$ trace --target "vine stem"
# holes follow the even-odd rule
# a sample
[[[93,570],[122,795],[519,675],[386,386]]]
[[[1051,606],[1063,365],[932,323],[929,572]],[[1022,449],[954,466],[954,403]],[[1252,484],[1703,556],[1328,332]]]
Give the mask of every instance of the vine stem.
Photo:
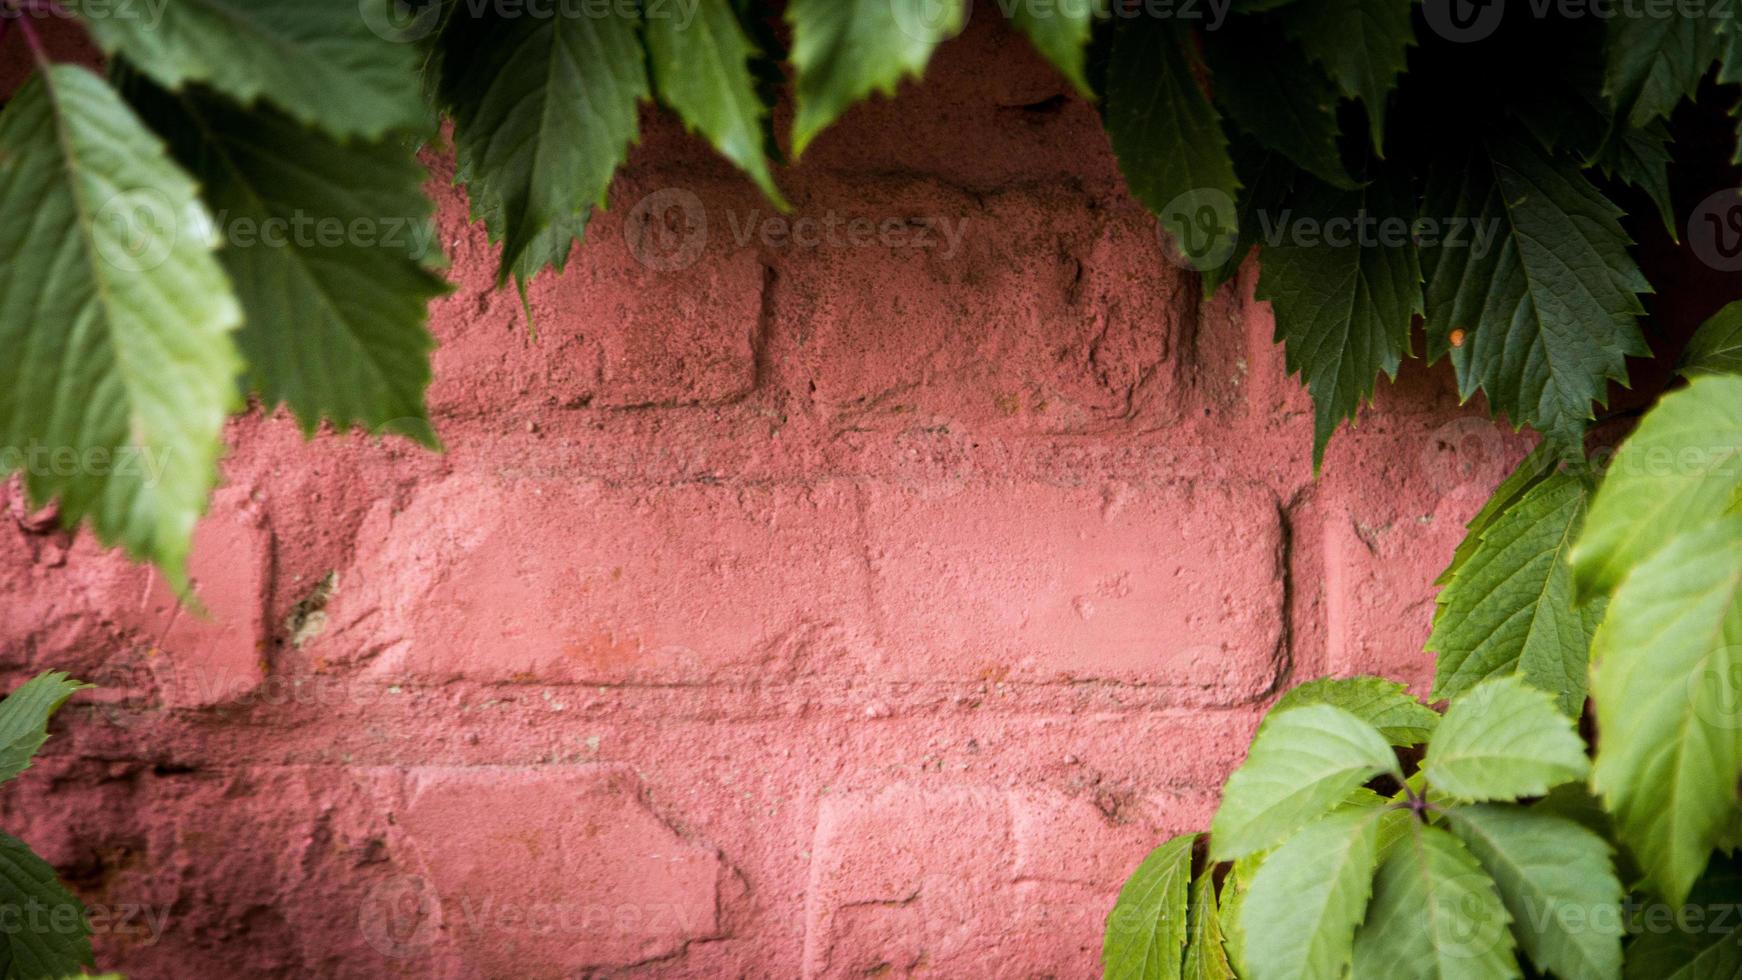
[[[25,39],[40,69],[46,70],[50,64],[50,60],[43,44],[35,29],[21,10],[18,22],[19,28]]]

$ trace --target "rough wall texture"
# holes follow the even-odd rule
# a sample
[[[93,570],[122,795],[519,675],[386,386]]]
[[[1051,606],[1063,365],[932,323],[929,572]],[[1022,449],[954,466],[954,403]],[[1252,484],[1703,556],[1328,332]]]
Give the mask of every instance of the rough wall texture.
[[[430,161],[457,290],[436,305],[435,411],[446,454],[330,433],[306,444],[286,418],[249,416],[232,424],[225,485],[199,532],[193,570],[208,616],[177,608],[155,577],[11,502],[0,518],[0,643],[8,683],[52,665],[101,683],[62,714],[41,764],[0,798],[0,820],[55,862],[98,913],[98,961],[138,977],[1053,976],[1095,976],[1101,922],[1124,875],[1163,835],[1203,826],[1262,709],[1282,685],[1326,673],[1383,672],[1425,688],[1431,583],[1475,510],[1523,447],[1456,399],[1445,372],[1413,366],[1310,475],[1310,406],[1273,345],[1269,308],[1252,300],[1253,268],[1211,300],[1163,260],[1151,222],[1123,190],[1094,114],[984,8],[919,87],[854,111],[784,178],[796,207],[786,226],[748,184],[667,120],[648,114],[646,137],[567,273],[534,284],[535,339],[513,295],[489,289],[494,256],[448,183],[450,162]]]

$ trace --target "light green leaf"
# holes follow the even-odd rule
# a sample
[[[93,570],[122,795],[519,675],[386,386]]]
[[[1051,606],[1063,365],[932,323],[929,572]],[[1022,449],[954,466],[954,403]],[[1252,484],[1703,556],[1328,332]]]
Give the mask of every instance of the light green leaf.
[[[1602,837],[1566,818],[1512,805],[1484,804],[1448,810],[1447,826],[1459,837],[1493,880],[1510,915],[1516,937],[1538,969],[1565,978],[1618,979],[1621,971],[1621,941],[1624,931],[1621,903],[1624,891],[1612,865],[1610,847]]]
[[[1014,3],[1000,2],[1012,24],[1025,34],[1038,52],[1050,62],[1085,96],[1093,97],[1085,72],[1085,47],[1089,40],[1097,8],[1103,6],[1101,0],[1079,0],[1075,2],[1037,3],[1030,0],[1018,0]]]
[[[957,34],[965,21],[964,0],[791,0],[784,14],[792,29],[791,61],[795,71],[796,108],[792,155],[800,156],[812,140],[855,102],[875,92],[892,96],[903,77],[921,75],[937,44]]]
[[[1442,592],[1427,650],[1437,654],[1434,699],[1455,698],[1485,678],[1514,673],[1557,698],[1563,712],[1576,717],[1584,704],[1591,637],[1603,613],[1600,601],[1576,606],[1567,556],[1583,520],[1587,496],[1585,481],[1567,473],[1553,473],[1538,482],[1480,533],[1480,542]]]
[[[1600,736],[1592,783],[1615,818],[1616,832],[1637,858],[1654,886],[1673,902],[1681,902],[1736,816],[1738,776],[1742,776],[1742,516],[1734,516],[1676,537],[1630,573],[1611,598],[1609,615],[1595,637],[1592,687]]]
[[[1684,375],[1690,377],[1709,374],[1742,375],[1742,300],[1728,304],[1703,323],[1690,340],[1682,356],[1678,369]]]
[[[1196,834],[1177,836],[1152,851],[1122,887],[1104,931],[1102,958],[1104,980],[1179,980],[1182,968],[1182,951],[1187,939],[1188,886],[1192,876],[1192,852]]]
[[[1232,119],[1262,147],[1280,154],[1328,184],[1351,189],[1355,186],[1340,157],[1337,115],[1339,96],[1331,82],[1304,56],[1299,47],[1266,26],[1254,26],[1236,33],[1210,31],[1205,33],[1205,53],[1215,85],[1216,100]]]
[[[1349,808],[1335,811],[1302,829],[1266,858],[1253,877],[1240,911],[1245,940],[1241,953],[1245,974],[1253,980],[1308,980],[1341,977],[1351,958],[1353,936],[1366,911],[1379,854],[1380,826],[1386,820],[1408,819],[1399,811]]]
[[[229,334],[240,322],[240,309],[211,249],[211,221],[193,185],[105,81],[83,68],[57,65],[29,81],[0,114],[0,267],[0,351],[0,446],[11,447],[0,466],[24,469],[29,496],[38,504],[58,495],[61,520],[69,527],[88,519],[101,540],[157,562],[176,589],[186,588],[184,569],[191,533],[216,477],[223,421],[239,400],[235,380],[242,368]],[[31,452],[55,453],[57,462],[32,461]]]
[[[1314,401],[1314,468],[1320,466],[1326,444],[1339,423],[1354,416],[1361,403],[1371,398],[1379,372],[1394,378],[1402,357],[1410,352],[1411,319],[1423,310],[1421,272],[1414,243],[1402,231],[1414,217],[1414,202],[1406,178],[1387,172],[1361,190],[1342,191],[1302,178],[1309,185],[1296,193],[1294,213],[1276,217],[1284,225],[1272,230],[1260,249],[1260,276],[1255,297],[1273,303],[1277,341],[1284,344],[1286,369],[1302,376]],[[1309,220],[1326,233],[1322,236],[1300,237]],[[1390,238],[1379,231],[1388,226],[1394,230]],[[1340,236],[1333,222],[1344,222]]]
[[[661,101],[674,110],[690,129],[703,133],[716,149],[750,175],[769,198],[784,208],[785,202],[773,179],[764,150],[763,121],[769,111],[760,98],[749,63],[760,54],[746,34],[728,0],[698,0],[692,21],[670,16],[648,17],[645,30],[649,61]]]
[[[1188,912],[1188,940],[1182,968],[1182,980],[1237,980],[1224,949],[1221,921],[1213,875],[1206,870],[1193,884]]]
[[[1402,778],[1395,755],[1383,736],[1370,724],[1347,711],[1325,704],[1314,704],[1270,714],[1255,737],[1245,762],[1228,780],[1211,828],[1211,849],[1214,860],[1229,860],[1271,847],[1340,802],[1353,790],[1382,773]]]
[[[493,239],[503,242],[498,283],[513,276],[523,283],[536,271],[550,265],[560,271],[593,206],[604,207],[612,177],[637,135],[638,102],[649,94],[636,18],[615,5],[604,16],[483,18],[455,15],[444,32],[442,99],[451,107],[459,171],[472,196],[474,216],[484,220]]]
[[[1610,19],[1603,93],[1615,105],[1619,119],[1632,128],[1640,128],[1668,116],[1683,99],[1695,96],[1701,80],[1719,53],[1719,20],[1704,15],[1688,16],[1678,10],[1668,16],[1619,16]]]
[[[1364,676],[1351,678],[1321,678],[1304,683],[1286,692],[1271,709],[1271,714],[1310,704],[1331,704],[1373,725],[1393,746],[1410,746],[1426,742],[1440,719],[1439,715],[1408,693],[1404,685],[1379,677]]]
[[[1482,681],[1451,702],[1425,753],[1421,769],[1431,787],[1458,798],[1476,802],[1542,795],[1555,785],[1583,778],[1590,769],[1584,746],[1569,717],[1558,711],[1552,695],[1526,684],[1518,675],[1503,675]]]
[[[1742,376],[1698,377],[1685,389],[1667,395],[1644,418],[1614,456],[1590,506],[1584,528],[1572,552],[1574,580],[1582,596],[1609,592],[1620,583],[1624,575],[1677,533],[1710,523],[1736,505],[1742,485],[1736,470],[1742,462]]]
[[[1308,56],[1324,66],[1345,96],[1361,100],[1366,108],[1373,147],[1383,152],[1383,134],[1387,100],[1405,66],[1407,49],[1414,44],[1412,17],[1414,0],[1321,0],[1313,3],[1292,3],[1281,16],[1284,27],[1299,43]]]
[[[182,0],[151,5],[160,16],[116,16],[116,5],[100,0],[69,0],[68,7],[77,13],[89,5],[93,14],[82,18],[93,39],[111,56],[118,55],[160,84],[176,91],[191,82],[205,83],[248,105],[262,99],[275,103],[299,121],[341,137],[377,138],[394,129],[422,130],[429,118],[419,93],[416,48],[371,28],[371,0]],[[382,16],[373,26],[382,27],[389,0],[378,0]]]
[[[1132,195],[1155,213],[1172,239],[1177,259],[1200,269],[1213,268],[1228,258],[1238,233],[1233,201],[1238,185],[1219,116],[1194,75],[1195,49],[1190,32],[1175,18],[1142,17],[1120,21],[1112,43],[1105,85],[1105,122],[1113,149]]]
[[[1505,413],[1515,426],[1528,423],[1566,448],[1576,448],[1592,412],[1592,402],[1606,402],[1609,381],[1626,382],[1625,357],[1650,354],[1635,321],[1643,310],[1637,295],[1649,287],[1628,253],[1630,241],[1620,224],[1621,213],[1571,164],[1553,159],[1525,139],[1507,139],[1471,144],[1464,153],[1449,153],[1431,171],[1422,213],[1448,219],[1436,244],[1424,246],[1429,361],[1450,354],[1464,399],[1486,391],[1491,410]]]
[[[1455,550],[1453,560],[1435,581],[1436,586],[1446,586],[1475,551],[1485,530],[1536,485],[1558,471],[1556,447],[1546,441],[1538,445],[1502,482],[1479,511],[1466,525],[1466,534]],[[1443,589],[1436,599],[1436,606],[1443,606],[1446,597]]]
[[[218,255],[235,285],[247,318],[237,339],[249,364],[249,383],[268,409],[284,401],[293,409],[305,433],[312,434],[325,418],[342,430],[357,422],[376,433],[392,430],[434,444],[424,402],[434,341],[425,326],[429,300],[448,288],[427,266],[440,258],[421,166],[403,141],[340,143],[266,107],[244,112],[208,90],[193,86],[176,96],[139,79],[129,86],[130,99],[204,186],[206,202],[224,216],[226,243]]]
[[[1352,978],[1356,980],[1496,980],[1520,976],[1506,910],[1487,874],[1459,841],[1444,829],[1411,821],[1408,833],[1388,850],[1375,877],[1366,919],[1355,935]]]
[[[1267,854],[1260,852],[1238,859],[1230,864],[1222,882],[1219,909],[1219,917],[1224,933],[1224,948],[1237,977],[1247,977],[1251,973],[1243,958],[1244,931],[1241,925],[1241,911],[1251,880]]]
[[[0,782],[12,779],[28,768],[32,758],[48,738],[47,727],[50,717],[74,692],[92,686],[71,679],[63,672],[50,671],[42,673],[20,685],[0,705]]]
[[[0,942],[8,978],[40,978],[82,973],[81,968],[94,965],[84,905],[59,882],[54,869],[17,839],[0,832],[0,908],[8,908],[15,920],[0,932]]]

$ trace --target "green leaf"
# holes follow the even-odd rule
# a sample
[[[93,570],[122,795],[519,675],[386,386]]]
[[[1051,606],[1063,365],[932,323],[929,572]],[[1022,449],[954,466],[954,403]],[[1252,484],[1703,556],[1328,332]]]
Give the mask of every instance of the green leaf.
[[[1366,920],[1355,935],[1352,980],[1439,980],[1443,978],[1500,978],[1519,977],[1508,914],[1487,874],[1458,840],[1445,830],[1411,821],[1409,834],[1388,850],[1375,877]]]
[[[1174,18],[1142,17],[1120,21],[1113,39],[1105,85],[1105,121],[1111,144],[1132,195],[1152,211],[1173,241],[1177,259],[1202,270],[1212,268],[1227,259],[1238,235],[1233,196],[1239,188],[1219,115],[1199,85],[1194,71],[1195,55],[1191,34]]]
[[[370,7],[351,0],[176,0],[151,7],[161,16],[115,16],[114,4],[92,0],[73,0],[66,5],[76,13],[89,5],[93,12],[83,20],[93,39],[111,56],[119,55],[163,86],[177,91],[190,82],[205,83],[248,105],[262,99],[273,102],[301,122],[341,137],[377,138],[394,129],[422,130],[429,120],[419,92],[416,48],[371,28]]]
[[[1321,678],[1304,683],[1286,692],[1271,709],[1271,714],[1310,704],[1329,704],[1348,712],[1375,727],[1394,746],[1410,746],[1426,742],[1439,722],[1439,715],[1408,693],[1404,685],[1383,678],[1366,676],[1351,678]]]
[[[132,102],[203,186],[207,203],[224,216],[226,244],[219,254],[245,310],[245,324],[236,338],[249,364],[248,382],[268,409],[287,402],[309,435],[327,418],[342,430],[358,422],[374,433],[391,429],[434,444],[424,402],[434,342],[426,327],[428,300],[447,291],[444,281],[425,267],[439,257],[422,168],[404,141],[340,143],[266,107],[246,112],[208,90],[194,86],[175,96],[138,79],[127,91]]]
[[[1555,785],[1583,778],[1590,769],[1585,748],[1569,717],[1559,712],[1551,695],[1528,685],[1515,674],[1486,679],[1450,703],[1420,766],[1431,787],[1455,797],[1476,802],[1542,795]]]
[[[1294,198],[1298,211],[1280,213],[1261,248],[1257,298],[1273,303],[1277,341],[1284,344],[1286,369],[1301,375],[1313,397],[1315,412],[1313,461],[1316,472],[1330,436],[1341,421],[1352,418],[1363,401],[1371,399],[1379,372],[1394,378],[1402,357],[1410,352],[1411,318],[1422,311],[1421,272],[1414,244],[1407,233],[1415,208],[1406,177],[1393,170],[1358,191],[1342,191],[1314,182]],[[1307,228],[1323,229],[1324,235],[1304,236]]]
[[[1592,687],[1600,736],[1592,783],[1615,818],[1616,830],[1660,893],[1679,904],[1736,816],[1738,777],[1742,775],[1742,559],[1742,516],[1733,516],[1675,537],[1627,576],[1610,601],[1610,613],[1595,637]]]
[[[7,977],[34,978],[81,974],[81,968],[94,965],[84,905],[59,882],[54,869],[17,839],[0,832],[0,908],[6,908],[13,920],[0,934]]]
[[[750,175],[769,198],[784,208],[785,202],[773,179],[764,151],[763,121],[769,111],[761,99],[749,65],[759,54],[727,0],[698,0],[692,21],[686,22],[671,16],[651,17],[646,20],[646,41],[653,77],[662,102],[674,110],[690,129],[703,133],[717,150]]]
[[[493,239],[503,242],[498,283],[513,276],[522,283],[547,265],[560,271],[593,206],[604,207],[613,174],[637,136],[637,104],[649,94],[636,18],[619,5],[600,17],[454,17],[444,34],[442,99],[451,106],[459,171],[472,196],[474,215],[485,222]]]
[[[1612,133],[1600,149],[1595,162],[1606,177],[1621,180],[1643,191],[1651,200],[1665,229],[1673,239],[1678,235],[1668,176],[1671,135],[1666,123],[1661,118],[1640,129],[1621,128]]]
[[[1248,977],[1250,972],[1243,955],[1245,933],[1241,924],[1242,910],[1251,879],[1266,856],[1263,852],[1235,860],[1228,867],[1222,883],[1219,908],[1219,917],[1224,933],[1224,947],[1231,966],[1238,977]]]
[[[1309,821],[1341,802],[1350,792],[1376,776],[1388,773],[1402,779],[1394,751],[1372,725],[1347,711],[1327,704],[1314,704],[1270,714],[1255,737],[1245,763],[1229,778],[1211,828],[1211,849],[1214,860],[1229,860],[1272,847]]]
[[[1588,491],[1582,478],[1559,472],[1544,477],[1479,533],[1479,542],[1442,592],[1427,649],[1437,655],[1434,699],[1457,697],[1485,678],[1516,673],[1533,685],[1557,697],[1562,711],[1576,717],[1584,703],[1591,636],[1602,616],[1602,603],[1575,606],[1571,569],[1566,559],[1584,516]]]
[[[102,540],[159,563],[174,588],[185,589],[184,567],[193,527],[215,482],[225,416],[239,401],[235,380],[242,368],[229,334],[240,321],[240,308],[211,250],[211,221],[192,184],[106,82],[81,67],[56,66],[30,80],[0,113],[0,267],[0,351],[0,445],[19,449],[0,460],[0,467],[23,468],[30,498],[38,504],[59,495],[61,520],[69,527],[87,518]]]
[[[1351,958],[1353,937],[1367,907],[1379,854],[1380,824],[1388,819],[1408,819],[1399,811],[1353,808],[1336,810],[1304,828],[1266,858],[1254,876],[1240,910],[1245,938],[1241,958],[1250,980],[1303,980],[1341,976]]]
[[[1621,939],[1625,929],[1621,908],[1623,889],[1611,862],[1611,849],[1603,838],[1569,819],[1518,806],[1486,804],[1448,810],[1447,826],[1459,837],[1497,885],[1521,946],[1540,970],[1565,978],[1619,978],[1621,970]]]
[[[1066,77],[1082,95],[1094,97],[1085,72],[1085,48],[1089,40],[1097,7],[1102,5],[1099,0],[1045,4],[1020,0],[1013,4],[1000,4],[1013,25],[1024,33],[1036,49]]]
[[[1302,172],[1283,155],[1261,149],[1248,137],[1237,137],[1230,145],[1240,185],[1236,200],[1236,218],[1237,232],[1234,244],[1221,263],[1203,262],[1200,271],[1204,297],[1210,297],[1225,283],[1234,279],[1245,259],[1262,239],[1266,218],[1277,213],[1292,200],[1294,184]]]
[[[1399,75],[1405,67],[1407,49],[1414,44],[1412,17],[1414,0],[1322,0],[1312,3],[1293,3],[1281,16],[1284,27],[1311,59],[1322,64],[1345,96],[1361,100],[1366,107],[1373,148],[1382,151],[1386,103]]]
[[[1742,942],[1737,941],[1736,898],[1742,891],[1742,867],[1733,861],[1716,861],[1691,892],[1685,905],[1671,909],[1654,900],[1640,910],[1636,937],[1625,948],[1625,980],[1713,980],[1717,978],[1733,978],[1742,973]]]
[[[1355,187],[1341,159],[1337,118],[1338,94],[1330,80],[1278,31],[1261,25],[1237,32],[1211,31],[1205,33],[1205,53],[1215,84],[1216,101],[1241,128],[1266,149],[1279,153],[1324,182],[1343,188]]]
[[[1536,485],[1558,471],[1556,447],[1547,442],[1542,442],[1516,466],[1479,511],[1466,525],[1466,534],[1455,549],[1452,561],[1435,581],[1436,586],[1446,586],[1474,553],[1486,529]],[[1436,606],[1443,606],[1446,597],[1443,590],[1436,598]]]
[[[1182,968],[1182,951],[1187,939],[1188,886],[1192,875],[1192,852],[1196,834],[1177,836],[1152,851],[1122,887],[1108,921],[1104,935],[1102,957],[1104,980],[1179,980]]]
[[[1687,16],[1678,10],[1668,16],[1621,16],[1610,19],[1603,93],[1616,106],[1618,117],[1631,127],[1640,128],[1669,115],[1682,100],[1696,95],[1700,81],[1719,53],[1719,20],[1705,16]]]
[[[1742,377],[1716,376],[1695,379],[1687,388],[1667,395],[1643,418],[1635,431],[1618,449],[1592,501],[1585,526],[1571,554],[1575,582],[1582,597],[1609,592],[1620,583],[1624,575],[1677,533],[1708,524],[1736,505],[1741,484],[1735,471],[1742,458]]]
[[[892,96],[903,77],[920,75],[937,45],[957,33],[965,22],[965,7],[961,0],[791,0],[784,15],[792,30],[791,60],[796,74],[793,155],[800,156],[813,139],[855,102],[875,92]]]
[[[68,679],[66,673],[52,671],[42,673],[20,685],[0,705],[0,783],[12,779],[28,768],[32,758],[47,739],[47,725],[50,718],[72,694],[91,685]]]
[[[1710,374],[1742,375],[1742,300],[1728,304],[1703,323],[1690,340],[1683,353],[1678,369],[1684,376],[1692,377]]]
[[[1649,288],[1627,251],[1631,243],[1620,224],[1621,213],[1572,165],[1549,157],[1526,140],[1508,139],[1473,144],[1431,170],[1423,213],[1444,220],[1440,241],[1422,248],[1427,282],[1428,357],[1433,362],[1450,352],[1463,398],[1485,391],[1492,411],[1504,412],[1516,426],[1527,423],[1566,446],[1575,448],[1592,413],[1591,402],[1606,403],[1608,381],[1626,382],[1625,357],[1650,354],[1635,321],[1643,309],[1636,294]]]
[[[1237,980],[1224,949],[1221,923],[1213,875],[1206,870],[1193,884],[1188,912],[1188,940],[1182,970],[1182,980]]]

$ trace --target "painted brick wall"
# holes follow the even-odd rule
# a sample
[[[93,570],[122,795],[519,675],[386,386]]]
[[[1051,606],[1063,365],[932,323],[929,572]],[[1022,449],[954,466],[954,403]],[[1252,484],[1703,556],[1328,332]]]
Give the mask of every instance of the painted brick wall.
[[[1524,446],[1457,402],[1446,373],[1414,367],[1331,446],[1323,478],[1311,478],[1309,404],[1272,343],[1269,308],[1252,300],[1253,268],[1211,300],[1163,260],[1152,223],[1124,191],[1095,117],[984,7],[920,86],[853,112],[784,177],[796,210],[784,220],[701,144],[657,116],[568,272],[533,285],[534,339],[512,294],[489,290],[494,257],[448,184],[451,162],[430,160],[456,291],[437,304],[434,410],[447,453],[329,434],[306,444],[285,418],[250,416],[232,424],[226,484],[199,532],[193,569],[208,615],[177,609],[158,580],[23,507],[13,486],[0,521],[0,649],[8,682],[53,665],[101,683],[63,713],[41,764],[0,798],[0,819],[53,861],[97,910],[99,961],[140,977],[962,976],[1095,976],[1101,921],[1126,871],[1164,835],[1203,826],[1261,711],[1282,685],[1326,673],[1383,672],[1425,687],[1431,582],[1480,502]]]

